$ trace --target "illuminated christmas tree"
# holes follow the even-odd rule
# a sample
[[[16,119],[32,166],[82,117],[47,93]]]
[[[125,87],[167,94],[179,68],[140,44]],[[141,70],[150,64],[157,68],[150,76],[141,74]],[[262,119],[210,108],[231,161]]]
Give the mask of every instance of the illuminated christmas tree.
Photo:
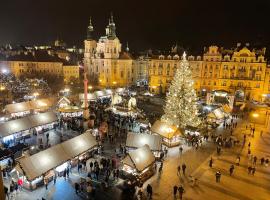
[[[166,99],[166,104],[164,108],[165,113],[162,117],[162,120],[174,125],[180,128],[185,128],[187,125],[196,127],[202,122],[198,116],[197,100],[196,93],[193,87],[192,73],[190,68],[189,63],[186,59],[186,55],[184,52],[183,59],[180,63],[180,67],[177,70],[170,86]]]

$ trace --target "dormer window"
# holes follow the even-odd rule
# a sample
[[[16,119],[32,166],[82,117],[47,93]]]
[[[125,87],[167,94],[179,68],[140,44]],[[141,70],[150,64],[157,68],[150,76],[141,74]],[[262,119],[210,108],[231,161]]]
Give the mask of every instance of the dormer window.
[[[159,58],[160,60],[164,60],[164,56],[162,55],[160,55]]]
[[[177,54],[173,56],[174,61],[175,60],[179,60],[179,56]]]

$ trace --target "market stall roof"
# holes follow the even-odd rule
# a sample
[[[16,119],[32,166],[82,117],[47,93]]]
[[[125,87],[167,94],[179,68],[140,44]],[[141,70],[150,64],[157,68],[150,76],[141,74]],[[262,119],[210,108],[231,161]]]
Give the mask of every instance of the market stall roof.
[[[67,106],[65,107],[59,108],[58,110],[59,112],[68,113],[78,112],[83,111],[83,109],[76,106]]]
[[[194,131],[198,131],[198,128],[193,126],[189,126],[189,125],[184,128],[187,130]]]
[[[56,102],[56,98],[55,98],[51,97],[53,98],[40,99],[29,101],[19,103],[9,104],[5,106],[5,110],[9,113],[15,113],[28,111],[32,110],[48,108],[53,106]]]
[[[58,104],[65,103],[69,105],[71,103],[69,99],[68,98],[64,96],[65,97],[63,97],[59,100],[57,104],[60,105]]]
[[[161,151],[162,149],[162,138],[158,135],[142,134],[138,134],[130,132],[127,134],[126,145],[127,147],[138,148],[139,148],[145,145],[145,144],[149,145],[150,149],[154,151]]]
[[[18,161],[28,180],[32,180],[38,177],[52,169],[60,165],[69,159],[69,158],[60,144],[40,152],[29,157],[25,157],[18,160]]]
[[[87,100],[96,100],[96,98],[97,98],[95,94],[91,93],[88,93],[87,96]],[[82,92],[80,95],[79,93],[79,98],[80,100],[84,100],[84,95]]]
[[[57,121],[58,119],[55,113],[51,112],[45,112],[47,113],[43,113],[29,116],[30,122],[31,120],[32,127],[40,126],[43,125],[51,123]]]
[[[43,109],[51,107],[56,103],[56,99],[54,98],[47,98],[45,99],[39,99],[30,101],[30,106],[31,104],[32,109]]]
[[[60,144],[54,146],[50,148],[33,155],[29,157],[25,157],[18,160],[19,165],[22,170],[29,181],[33,180],[38,177],[42,175],[52,169],[73,158],[81,154],[97,145],[96,141],[94,137],[88,133],[83,134],[78,136],[70,140]]]
[[[151,131],[154,133],[161,135],[163,137],[170,139],[173,137],[181,134],[180,130],[175,126],[169,124],[165,122],[158,120],[153,124],[152,128],[151,126]]]
[[[30,120],[26,117],[23,118],[9,121],[8,121],[2,124],[0,124],[0,135],[1,137],[5,137],[18,132],[30,129],[32,126]]]
[[[23,102],[19,103],[9,104],[5,106],[5,110],[9,113],[17,113],[22,112],[29,111],[31,110],[31,106],[29,102]]]
[[[226,104],[222,106],[223,111],[226,113],[231,113],[232,111],[232,110],[228,104]]]
[[[71,139],[62,143],[62,146],[67,154],[68,154],[70,158],[76,157],[78,155],[83,153],[97,145],[97,143],[93,135],[88,132],[85,133],[77,137]]]
[[[148,145],[144,145],[144,146],[137,149],[133,151],[128,153],[128,155],[121,161],[125,164],[131,167],[136,169],[137,171],[141,172],[145,169],[151,165],[155,162],[155,157],[151,151]]]

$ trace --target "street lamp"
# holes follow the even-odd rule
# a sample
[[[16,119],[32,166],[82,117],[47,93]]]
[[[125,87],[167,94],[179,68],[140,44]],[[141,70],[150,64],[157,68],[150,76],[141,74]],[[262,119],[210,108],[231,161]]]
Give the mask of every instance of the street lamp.
[[[113,81],[114,88],[116,88],[116,86],[117,82],[115,81]]]
[[[90,85],[88,87],[89,91],[90,90],[94,87]]]

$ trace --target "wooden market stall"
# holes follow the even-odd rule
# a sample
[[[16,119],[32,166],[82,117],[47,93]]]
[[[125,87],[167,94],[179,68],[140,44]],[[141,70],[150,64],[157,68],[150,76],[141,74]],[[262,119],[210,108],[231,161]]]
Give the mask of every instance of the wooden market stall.
[[[173,147],[179,145],[180,143],[180,139],[181,131],[175,126],[169,124],[160,120],[157,120],[153,125],[151,128],[151,131],[152,133],[160,135],[163,139],[163,144],[169,147]]]

